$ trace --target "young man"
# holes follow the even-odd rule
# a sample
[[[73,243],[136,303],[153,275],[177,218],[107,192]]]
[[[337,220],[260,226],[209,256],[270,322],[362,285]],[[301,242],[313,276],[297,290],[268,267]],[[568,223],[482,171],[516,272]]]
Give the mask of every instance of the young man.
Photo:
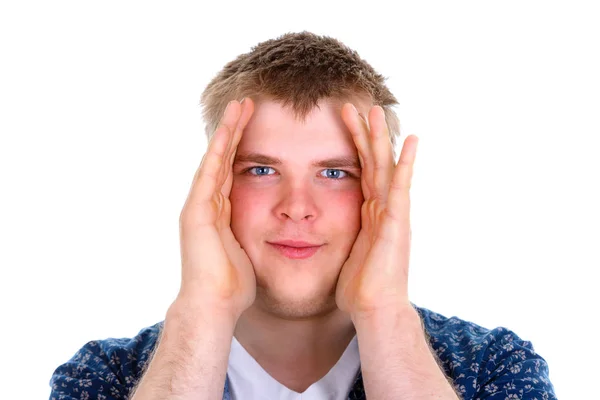
[[[532,346],[504,328],[489,330],[456,318],[448,318],[412,304],[406,295],[410,248],[409,194],[418,138],[406,137],[397,164],[393,148],[399,134],[397,118],[390,107],[397,103],[381,76],[355,53],[336,40],[303,32],[265,41],[227,65],[209,85],[202,96],[209,143],[180,216],[182,275],[181,289],[162,322],[142,330],[136,338],[88,342],[68,363],[57,368],[51,380],[52,399],[303,399],[412,399],[555,398],[545,360],[534,352]]]

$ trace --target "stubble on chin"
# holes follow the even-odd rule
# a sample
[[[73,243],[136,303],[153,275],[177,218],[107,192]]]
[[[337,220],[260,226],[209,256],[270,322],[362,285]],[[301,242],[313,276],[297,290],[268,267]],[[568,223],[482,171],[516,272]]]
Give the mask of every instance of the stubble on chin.
[[[256,299],[253,306],[261,309],[277,318],[289,320],[300,320],[317,318],[322,317],[339,309],[338,308],[335,299],[335,291],[336,285],[334,284],[326,296],[299,298],[301,297],[287,298],[283,298],[259,283],[257,278],[257,284]]]

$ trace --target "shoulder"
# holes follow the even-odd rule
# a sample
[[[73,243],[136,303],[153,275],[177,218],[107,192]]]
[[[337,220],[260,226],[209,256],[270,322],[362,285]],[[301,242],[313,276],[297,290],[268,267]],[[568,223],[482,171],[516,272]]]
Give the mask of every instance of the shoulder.
[[[511,398],[510,394],[526,399],[540,397],[538,398],[555,399],[553,387],[549,379],[548,365],[544,359],[536,353],[531,342],[523,340],[515,332],[503,327],[488,329],[471,322],[454,317],[449,318],[424,308],[415,307],[420,315],[431,346],[447,376],[453,380],[457,391],[467,398],[495,398],[496,393],[499,398]]]
[[[51,390],[50,399],[85,399],[100,398],[108,400],[113,399],[126,399],[130,391],[136,384],[152,354],[157,343],[163,323],[160,322],[152,326],[142,329],[134,338],[112,338],[91,341],[86,344],[72,356],[70,360],[58,367],[54,372],[50,380]]]

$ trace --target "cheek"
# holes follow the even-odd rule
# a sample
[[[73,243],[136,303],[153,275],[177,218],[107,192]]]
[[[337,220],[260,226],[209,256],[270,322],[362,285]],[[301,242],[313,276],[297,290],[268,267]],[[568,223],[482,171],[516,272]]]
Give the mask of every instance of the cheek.
[[[355,238],[361,226],[361,208],[364,200],[363,199],[362,192],[347,192],[333,198],[330,198],[325,210],[328,210],[335,215],[336,220],[339,221],[339,226],[344,232],[344,236],[348,235],[348,237]]]
[[[253,190],[247,186],[233,184],[229,199],[231,204],[231,229],[236,238],[241,242],[245,242],[250,233],[255,233],[260,232],[255,228],[262,225],[264,228],[264,223],[268,209],[267,199],[264,191],[257,190]]]

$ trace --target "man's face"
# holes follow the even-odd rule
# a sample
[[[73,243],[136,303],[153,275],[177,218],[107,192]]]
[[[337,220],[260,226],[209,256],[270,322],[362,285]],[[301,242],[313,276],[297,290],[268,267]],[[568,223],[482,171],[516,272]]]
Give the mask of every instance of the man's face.
[[[360,212],[363,199],[360,178],[361,172],[356,148],[349,131],[341,119],[339,102],[323,102],[309,114],[304,122],[296,119],[292,110],[272,101],[256,101],[254,114],[246,128],[239,144],[233,169],[233,183],[230,198],[232,209],[232,231],[253,264],[257,281],[257,306],[282,318],[299,318],[313,316],[335,310],[335,288],[342,265],[347,258],[360,229]],[[320,247],[305,250],[273,244],[285,240],[307,242]]]

